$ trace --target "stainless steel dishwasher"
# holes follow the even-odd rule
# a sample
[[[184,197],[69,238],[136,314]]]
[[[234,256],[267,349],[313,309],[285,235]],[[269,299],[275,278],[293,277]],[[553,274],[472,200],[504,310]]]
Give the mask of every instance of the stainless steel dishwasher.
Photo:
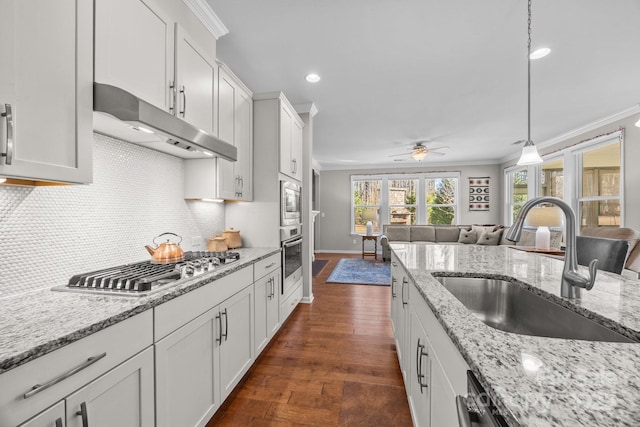
[[[466,398],[460,395],[456,396],[456,404],[459,423],[460,427],[479,427],[483,426],[496,427],[509,427],[504,418],[498,411],[491,399],[475,376],[471,371],[467,371],[468,394]]]

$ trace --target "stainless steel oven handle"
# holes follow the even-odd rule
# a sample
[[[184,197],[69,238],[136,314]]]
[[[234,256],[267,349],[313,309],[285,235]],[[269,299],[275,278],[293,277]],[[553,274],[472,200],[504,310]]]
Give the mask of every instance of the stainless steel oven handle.
[[[30,390],[23,395],[24,399],[26,399],[46,389],[83,370],[105,357],[107,353],[103,351],[103,353],[96,356],[89,357],[87,360],[76,367],[64,373],[42,385],[38,384],[34,385]]]
[[[294,241],[286,243],[283,243],[283,246],[287,248],[292,247],[298,245],[302,243],[302,239],[299,239]]]

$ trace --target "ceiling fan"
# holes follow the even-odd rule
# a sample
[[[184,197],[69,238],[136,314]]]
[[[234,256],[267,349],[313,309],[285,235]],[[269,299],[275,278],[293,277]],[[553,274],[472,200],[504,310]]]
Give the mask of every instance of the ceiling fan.
[[[445,146],[429,148],[423,145],[429,141],[422,141],[420,142],[416,142],[415,144],[408,153],[404,153],[392,155],[390,157],[406,156],[409,155],[416,161],[421,161],[428,155],[436,155],[441,156],[446,154],[437,150],[442,150],[450,147]]]

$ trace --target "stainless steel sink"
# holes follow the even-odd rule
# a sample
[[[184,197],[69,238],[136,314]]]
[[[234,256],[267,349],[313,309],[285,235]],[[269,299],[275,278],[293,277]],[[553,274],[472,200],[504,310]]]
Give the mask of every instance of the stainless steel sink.
[[[483,322],[489,326],[503,331],[527,335],[582,340],[632,343],[636,342],[587,318],[542,297],[516,284],[501,280],[483,278],[461,277],[435,277],[439,282]]]

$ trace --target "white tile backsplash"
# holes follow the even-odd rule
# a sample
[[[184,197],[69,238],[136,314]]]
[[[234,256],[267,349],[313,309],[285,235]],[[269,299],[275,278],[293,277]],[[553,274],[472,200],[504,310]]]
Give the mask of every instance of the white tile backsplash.
[[[72,275],[110,266],[149,259],[144,244],[151,244],[154,237],[164,232],[172,232],[184,237],[181,246],[186,250],[205,250],[207,238],[224,230],[224,204],[183,200],[184,161],[172,156],[94,133],[94,184],[50,187],[26,187],[0,186],[0,297],[43,287],[65,284]]]

